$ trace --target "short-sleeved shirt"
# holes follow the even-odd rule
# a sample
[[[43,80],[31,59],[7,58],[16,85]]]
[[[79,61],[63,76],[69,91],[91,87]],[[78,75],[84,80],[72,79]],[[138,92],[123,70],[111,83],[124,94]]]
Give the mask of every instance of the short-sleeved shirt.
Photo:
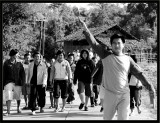
[[[117,56],[113,54],[110,55],[106,57],[107,58],[102,59],[102,61],[104,68],[103,66],[104,71],[103,72],[104,86],[106,89],[112,92],[117,94],[121,94],[124,93],[129,92],[128,75],[130,67],[130,60],[129,56],[125,55],[119,56]]]

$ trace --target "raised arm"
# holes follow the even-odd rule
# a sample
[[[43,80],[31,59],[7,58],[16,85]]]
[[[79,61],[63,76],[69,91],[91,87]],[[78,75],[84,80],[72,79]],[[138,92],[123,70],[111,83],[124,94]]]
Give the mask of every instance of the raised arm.
[[[84,21],[83,21],[79,18],[80,23],[83,25],[84,29],[83,33],[85,36],[87,40],[87,41],[95,51],[102,59],[106,57],[110,54],[104,47],[101,47],[103,46],[99,44],[94,37],[86,25]]]

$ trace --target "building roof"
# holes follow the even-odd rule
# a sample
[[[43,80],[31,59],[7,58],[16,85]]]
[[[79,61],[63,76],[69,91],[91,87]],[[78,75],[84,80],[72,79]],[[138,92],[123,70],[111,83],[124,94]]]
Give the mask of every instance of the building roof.
[[[126,39],[132,40],[136,40],[139,41],[139,39],[138,39],[129,33],[127,32],[119,26],[117,25],[113,25],[115,26],[110,27],[106,25],[96,28],[90,28],[91,33],[95,36],[95,38],[99,37],[101,38],[105,38],[109,37],[115,33],[119,33],[123,35],[125,38]],[[81,29],[77,31],[76,32],[65,37],[61,39],[56,41],[57,42],[72,41],[82,41],[86,40],[84,35],[83,34],[83,29]]]

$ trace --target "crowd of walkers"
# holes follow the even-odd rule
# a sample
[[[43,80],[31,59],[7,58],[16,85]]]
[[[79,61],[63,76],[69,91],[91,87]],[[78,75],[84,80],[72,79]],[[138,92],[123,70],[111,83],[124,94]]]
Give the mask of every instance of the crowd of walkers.
[[[12,49],[9,54],[10,58],[3,63],[3,88],[5,93],[5,97],[7,109],[7,111],[4,116],[10,115],[11,102],[13,98],[17,100],[17,113],[22,113],[20,107],[21,99],[21,95],[25,96],[24,97],[25,103],[25,107],[23,109],[31,110],[31,114],[34,115],[36,114],[36,110],[40,108],[40,113],[45,112],[44,109],[46,102],[46,91],[49,91],[50,95],[50,102],[51,104],[49,108],[54,108],[54,112],[64,112],[65,110],[66,103],[72,104],[75,99],[74,85],[78,87],[77,92],[81,101],[79,107],[80,110],[88,111],[88,103],[90,99],[91,107],[99,105],[98,100],[100,97],[100,103],[101,107],[100,112],[103,112],[103,120],[112,120],[116,112],[118,116],[118,120],[127,120],[129,115],[131,115],[135,106],[137,107],[138,113],[142,113],[139,107],[141,103],[141,90],[143,85],[147,88],[152,96],[155,97],[155,90],[152,83],[148,82],[142,71],[136,62],[136,57],[131,57],[122,53],[125,43],[124,37],[118,34],[114,34],[110,39],[112,50],[108,49],[97,42],[96,40],[89,30],[84,22],[81,19],[80,22],[84,28],[84,34],[88,42],[92,48],[89,49],[77,50],[74,52],[66,54],[62,48],[57,51],[55,59],[48,59],[42,56],[39,52],[35,52],[31,55],[29,52],[24,55],[24,61],[20,62],[17,60],[19,51],[16,49]],[[62,105],[60,108],[59,98],[62,98]],[[30,60],[32,56],[34,60]]]

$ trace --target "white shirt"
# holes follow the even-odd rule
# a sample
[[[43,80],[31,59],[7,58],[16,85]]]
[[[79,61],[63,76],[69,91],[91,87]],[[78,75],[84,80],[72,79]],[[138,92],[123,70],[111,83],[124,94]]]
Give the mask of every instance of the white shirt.
[[[72,77],[71,70],[69,62],[67,60],[63,60],[61,63],[57,61],[55,61],[52,68],[51,77],[51,79],[53,75],[54,77],[54,79],[59,80],[68,80],[68,76],[70,76],[71,79]]]
[[[132,75],[130,80],[129,85],[134,86],[136,86],[138,82],[138,87],[139,86],[143,86],[142,85],[141,81],[136,78],[136,77]]]

